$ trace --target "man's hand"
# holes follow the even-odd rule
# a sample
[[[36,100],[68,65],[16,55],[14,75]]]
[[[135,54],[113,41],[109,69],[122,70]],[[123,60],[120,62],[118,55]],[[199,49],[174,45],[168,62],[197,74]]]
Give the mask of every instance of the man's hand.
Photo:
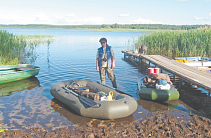
[[[115,68],[115,63],[112,63],[112,68]]]
[[[115,58],[116,57],[112,56],[112,68],[115,68]]]
[[[96,66],[96,70],[99,71],[99,66]]]

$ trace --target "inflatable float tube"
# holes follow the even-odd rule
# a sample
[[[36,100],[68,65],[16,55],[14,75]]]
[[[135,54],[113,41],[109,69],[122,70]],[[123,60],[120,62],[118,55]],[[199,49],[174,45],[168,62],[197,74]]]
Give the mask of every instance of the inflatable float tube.
[[[127,94],[122,92],[118,92],[119,90],[118,91],[106,85],[96,82],[88,80],[70,80],[68,81],[62,81],[58,83],[53,86],[52,87],[50,91],[53,97],[65,104],[66,106],[74,111],[79,115],[86,117],[102,119],[113,119],[125,117],[131,115],[137,108],[137,103],[135,99]],[[82,96],[73,94],[72,92],[73,91],[66,87],[68,86],[72,86],[72,84],[77,84],[77,89],[89,89],[93,92],[91,93],[103,92],[109,95],[109,91],[113,93],[113,96],[111,101],[99,101],[101,100],[96,101],[83,97]],[[90,101],[91,105],[89,103]]]

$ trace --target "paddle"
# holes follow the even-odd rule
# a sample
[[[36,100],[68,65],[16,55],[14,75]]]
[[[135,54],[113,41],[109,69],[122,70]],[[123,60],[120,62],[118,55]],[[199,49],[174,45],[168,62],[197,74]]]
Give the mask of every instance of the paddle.
[[[133,96],[129,94],[119,90],[117,88],[113,88],[98,81],[96,82],[102,85],[117,91],[117,92],[128,95],[132,97],[133,97]]]
[[[97,103],[94,101],[88,98],[84,97],[80,95],[65,87],[61,87],[64,89],[70,92],[74,95],[78,97],[82,102],[90,107],[97,108],[99,108],[101,105],[98,103]]]

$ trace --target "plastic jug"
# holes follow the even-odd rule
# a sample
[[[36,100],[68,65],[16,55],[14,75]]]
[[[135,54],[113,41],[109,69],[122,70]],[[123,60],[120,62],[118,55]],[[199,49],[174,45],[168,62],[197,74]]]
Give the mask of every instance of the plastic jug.
[[[100,101],[107,101],[107,97],[106,96],[102,96],[100,99]]]
[[[113,93],[114,92],[110,91],[107,97],[107,101],[112,101],[113,99]]]

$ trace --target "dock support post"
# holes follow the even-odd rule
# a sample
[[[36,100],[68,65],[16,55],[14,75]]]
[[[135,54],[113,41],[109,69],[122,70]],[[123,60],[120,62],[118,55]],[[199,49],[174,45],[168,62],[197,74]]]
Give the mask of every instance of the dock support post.
[[[138,63],[138,67],[140,70],[140,54],[139,56],[138,59],[139,57]]]
[[[182,83],[182,79],[180,77],[179,79],[179,90],[181,90]]]
[[[210,95],[210,91],[208,91],[207,100],[207,105],[209,103]]]

